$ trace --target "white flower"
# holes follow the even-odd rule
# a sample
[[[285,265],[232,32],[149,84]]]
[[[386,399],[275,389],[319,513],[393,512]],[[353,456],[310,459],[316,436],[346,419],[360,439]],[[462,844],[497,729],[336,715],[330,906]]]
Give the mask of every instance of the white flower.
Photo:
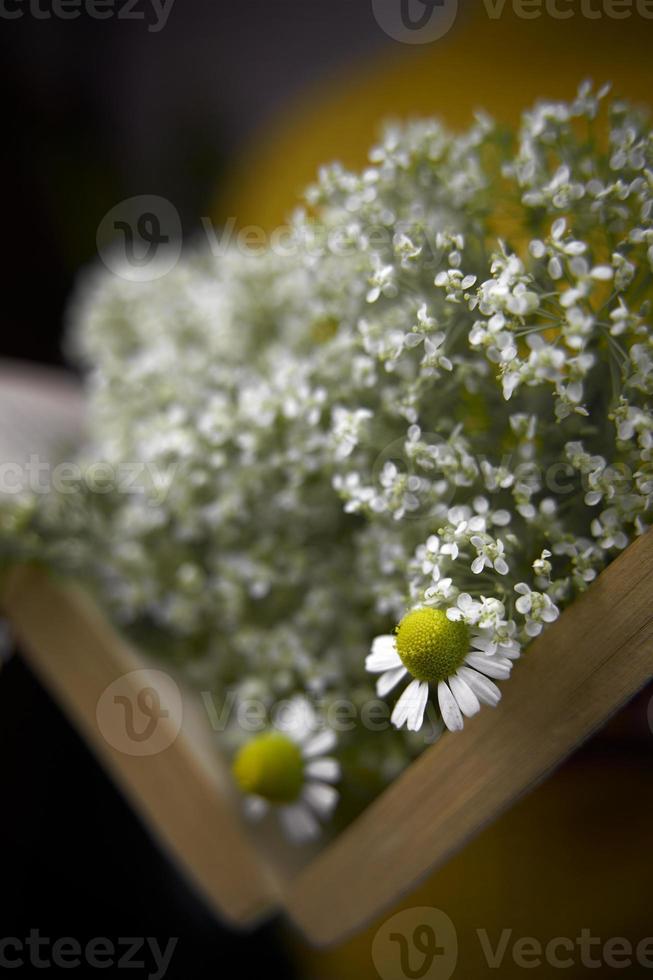
[[[441,577],[441,572],[437,568],[432,572],[432,577],[434,584],[426,589],[424,595],[426,605],[433,604],[441,605],[442,600],[448,599],[455,594],[456,590],[451,577]]]
[[[291,840],[300,843],[316,838],[320,830],[319,820],[330,816],[338,800],[338,793],[332,784],[340,780],[340,766],[337,760],[327,755],[335,748],[336,734],[330,729],[317,730],[317,718],[309,702],[304,697],[296,697],[287,706],[288,710],[275,729],[253,738],[240,749],[233,763],[233,772],[237,783],[245,794],[244,805],[246,815],[251,819],[260,819],[273,808],[277,811],[284,831]]]
[[[377,694],[383,698],[407,675],[413,678],[398,699],[391,717],[392,723],[399,729],[405,724],[409,730],[418,731],[422,726],[431,684],[435,685],[442,719],[449,730],[456,731],[463,728],[463,716],[470,717],[479,712],[481,703],[496,705],[501,697],[499,687],[489,678],[504,679],[509,676],[512,666],[512,658],[488,652],[479,652],[479,639],[470,640],[470,632],[465,623],[452,620],[442,609],[423,607],[409,612],[398,626],[396,635],[383,635],[376,637],[366,661],[366,670],[382,675],[377,679]]]
[[[391,265],[387,265],[383,266],[378,262],[375,271],[369,281],[371,287],[367,293],[366,299],[368,303],[373,303],[377,301],[381,295],[388,297],[396,296],[397,288],[395,281],[395,268]]]
[[[551,556],[551,551],[547,549],[543,549],[539,558],[534,560],[532,567],[536,574],[536,575],[544,577],[549,577],[552,570],[552,565],[548,560]]]
[[[369,409],[348,410],[342,406],[335,406],[332,413],[332,436],[334,448],[334,453],[336,460],[341,461],[349,457],[359,442],[361,430],[365,423],[374,416]]]
[[[459,543],[466,543],[472,533],[484,530],[486,525],[485,517],[480,513],[473,516],[471,508],[464,506],[457,506],[449,510],[447,517],[449,523],[444,529],[445,543],[440,545],[441,554],[450,556],[452,560],[456,560],[459,554]]]
[[[548,595],[534,591],[525,583],[521,582],[514,586],[515,590],[521,597],[516,600],[515,607],[518,612],[526,617],[526,633],[531,637],[537,636],[542,631],[543,625],[555,621],[559,615],[559,610]]]
[[[489,655],[497,655],[510,660],[518,659],[521,649],[514,637],[517,628],[513,620],[505,620],[505,608],[502,602],[496,598],[480,596],[480,600],[475,600],[467,593],[460,593],[455,604],[446,610],[447,617],[453,622],[464,622],[472,631],[470,644],[475,649]]]
[[[478,535],[471,536],[470,543],[477,549],[477,557],[472,561],[471,570],[476,574],[480,574],[486,567],[493,568],[499,575],[506,575],[509,571],[509,567],[504,556],[505,547],[501,539],[494,540],[488,535],[482,537]]]

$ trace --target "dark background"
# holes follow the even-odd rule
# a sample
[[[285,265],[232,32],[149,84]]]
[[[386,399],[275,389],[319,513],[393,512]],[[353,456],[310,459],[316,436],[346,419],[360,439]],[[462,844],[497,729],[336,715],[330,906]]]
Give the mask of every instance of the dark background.
[[[192,235],[208,212],[222,176],[261,126],[295,100],[308,85],[388,43],[374,21],[369,5],[351,0],[176,0],[164,31],[151,33],[144,22],[95,21],[82,14],[77,20],[36,19],[25,6],[21,19],[0,19],[1,156],[3,285],[0,307],[0,357],[60,365],[65,306],[80,267],[96,259],[96,229],[104,214],[119,201],[137,194],[159,194],[174,203],[182,218],[184,236]],[[27,937],[31,928],[49,937],[73,936],[82,942],[93,937],[157,936],[164,947],[170,936],[180,937],[167,976],[181,978],[255,976],[292,978],[293,970],[270,927],[250,936],[233,935],[221,928],[173,867],[160,854],[68,723],[19,658],[13,657],[0,677],[0,767],[3,788],[0,821],[3,857],[0,891],[0,936]]]
[[[53,942],[60,937],[72,937],[83,946],[94,937],[107,937],[121,954],[127,951],[118,941],[125,937],[155,937],[163,951],[172,937],[179,938],[166,977],[171,979],[278,976],[292,980],[294,973],[272,923],[252,934],[231,933],[220,925],[172,864],[164,858],[77,735],[17,655],[3,670],[0,682],[0,768],[3,788],[2,819],[2,896],[0,900],[0,937],[18,937],[23,944],[33,929]],[[72,975],[124,976],[124,969],[87,970],[81,965]],[[154,966],[149,952],[142,950],[134,958],[144,960],[147,968],[134,973],[145,978]],[[14,974],[20,977],[31,972],[29,949],[21,953],[28,963]],[[53,949],[43,946],[40,956],[48,960]],[[72,973],[52,965],[48,973]],[[17,954],[10,948],[6,956],[11,959]]]
[[[137,194],[158,194],[173,202],[181,216],[185,238],[200,226],[200,217],[208,212],[221,176],[262,125],[293,103],[311,85],[364,56],[393,47],[376,23],[368,0],[175,0],[167,24],[159,33],[150,33],[145,21],[95,20],[82,14],[77,20],[37,19],[29,15],[28,0],[4,0],[8,10],[20,5],[24,17],[0,21],[0,78],[3,106],[1,180],[5,285],[0,310],[0,355],[60,364],[61,317],[79,267],[96,257],[95,233],[104,214],[119,201]],[[149,11],[149,0],[137,0],[136,11]],[[45,10],[51,0],[39,0]]]

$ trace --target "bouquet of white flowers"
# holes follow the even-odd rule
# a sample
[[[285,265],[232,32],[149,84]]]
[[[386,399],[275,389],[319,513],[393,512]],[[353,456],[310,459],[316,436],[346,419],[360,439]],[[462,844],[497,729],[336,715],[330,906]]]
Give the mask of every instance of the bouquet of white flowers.
[[[653,344],[649,324],[653,279],[653,136],[642,113],[584,85],[571,103],[540,103],[524,115],[518,134],[505,131],[481,114],[466,134],[453,136],[432,119],[389,128],[361,174],[335,165],[322,170],[280,244],[263,255],[234,252],[218,259],[198,249],[156,282],[136,283],[106,273],[88,278],[74,306],[74,345],[89,368],[90,442],[80,463],[87,474],[98,462],[140,474],[139,487],[102,488],[82,477],[76,492],[6,501],[0,511],[5,559],[36,557],[91,582],[112,618],[144,648],[179,665],[193,684],[234,705],[225,735],[236,779],[253,817],[275,806],[292,837],[309,838],[344,796],[343,816],[359,808],[445,728],[455,731],[484,704],[493,706],[527,644],[651,521],[653,502]],[[264,708],[258,727],[241,723],[252,702]]]

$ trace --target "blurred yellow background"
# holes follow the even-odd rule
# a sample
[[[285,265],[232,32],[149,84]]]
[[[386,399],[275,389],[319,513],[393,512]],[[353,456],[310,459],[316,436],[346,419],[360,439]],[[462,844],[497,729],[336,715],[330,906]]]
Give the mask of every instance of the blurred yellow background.
[[[592,78],[598,85],[611,80],[614,94],[650,105],[653,86],[653,20],[645,20],[633,10],[629,19],[586,19],[578,13],[571,19],[557,21],[544,13],[537,19],[519,19],[507,0],[500,19],[490,19],[483,0],[474,0],[474,6],[461,2],[456,24],[443,39],[423,46],[397,43],[392,57],[353,65],[348,73],[306,90],[292,110],[286,109],[282,117],[271,119],[265,132],[259,132],[225,182],[214,212],[217,220],[235,216],[240,227],[251,224],[270,229],[284,221],[304,187],[312,181],[319,165],[337,159],[349,166],[362,166],[385,118],[436,115],[457,131],[469,125],[474,109],[483,108],[501,121],[516,123],[522,110],[539,98],[572,98],[581,80]],[[604,0],[590,0],[597,10]]]
[[[575,942],[585,928],[602,943],[593,945],[590,954],[599,965],[584,968],[578,945],[572,954],[560,949],[557,956],[574,958],[574,965],[562,970],[545,961],[530,971],[536,977],[630,976],[653,976],[653,970],[636,964],[615,972],[602,953],[605,942],[623,936],[635,947],[644,938],[653,936],[653,919],[650,914],[653,837],[650,815],[653,810],[653,736],[622,738],[618,732],[624,718],[644,720],[649,694],[634,703],[625,716],[572,758],[558,772],[521,801],[418,888],[359,935],[334,950],[314,951],[296,936],[289,936],[290,954],[299,962],[299,976],[312,980],[374,980],[380,976],[371,953],[376,932],[399,910],[432,906],[445,912],[454,924],[458,943],[458,963],[452,979],[474,980],[488,976],[518,978],[530,972],[513,960],[513,945],[530,936],[543,945],[559,936]],[[504,930],[510,930],[504,958],[498,968],[489,967],[478,932],[485,930],[492,949],[498,948]],[[384,975],[382,980],[407,980],[402,973]],[[422,958],[413,950],[413,965],[419,966]]]

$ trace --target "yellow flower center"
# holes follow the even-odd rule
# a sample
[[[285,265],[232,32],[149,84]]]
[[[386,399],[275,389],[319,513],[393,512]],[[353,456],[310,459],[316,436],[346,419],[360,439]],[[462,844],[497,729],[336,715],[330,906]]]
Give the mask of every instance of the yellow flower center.
[[[466,624],[449,620],[444,610],[429,608],[421,608],[408,613],[401,621],[396,629],[396,642],[398,652],[404,665],[413,677],[421,681],[436,682],[444,680],[456,671],[463,663],[469,651],[469,630]]]
[[[304,765],[300,750],[292,740],[281,733],[271,732],[256,737],[241,748],[235,758],[232,769],[236,782],[244,793],[260,796],[273,803],[290,803],[298,797],[304,783]]]

